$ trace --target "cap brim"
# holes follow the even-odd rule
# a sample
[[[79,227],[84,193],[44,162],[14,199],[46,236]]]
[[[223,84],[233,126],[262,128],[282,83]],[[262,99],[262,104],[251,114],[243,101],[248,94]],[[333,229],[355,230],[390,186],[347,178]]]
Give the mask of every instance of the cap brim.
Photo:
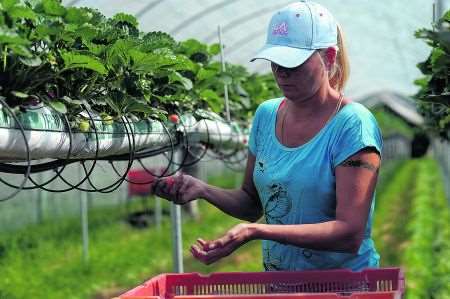
[[[250,61],[252,62],[257,59],[262,59],[270,61],[287,68],[292,68],[300,65],[304,62],[313,54],[315,50],[309,49],[305,49],[283,46],[266,44]]]

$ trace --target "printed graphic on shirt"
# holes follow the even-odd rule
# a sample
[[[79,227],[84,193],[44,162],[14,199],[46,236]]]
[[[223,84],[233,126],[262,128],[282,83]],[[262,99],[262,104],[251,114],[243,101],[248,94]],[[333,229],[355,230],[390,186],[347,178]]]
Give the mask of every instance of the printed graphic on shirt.
[[[265,169],[265,161],[261,159],[259,159],[256,161],[256,165],[257,171],[258,171],[262,173],[264,173]]]
[[[281,263],[282,262],[281,257],[279,254],[280,250],[276,250],[275,248],[278,244],[278,243],[271,241],[267,241],[267,243],[263,244],[263,265],[265,269],[265,271],[278,271],[283,270]]]
[[[291,211],[292,207],[292,203],[288,196],[286,189],[282,184],[276,183],[272,183],[268,188],[270,194],[268,200],[265,202],[264,209],[267,224],[285,224],[282,219],[285,216]]]

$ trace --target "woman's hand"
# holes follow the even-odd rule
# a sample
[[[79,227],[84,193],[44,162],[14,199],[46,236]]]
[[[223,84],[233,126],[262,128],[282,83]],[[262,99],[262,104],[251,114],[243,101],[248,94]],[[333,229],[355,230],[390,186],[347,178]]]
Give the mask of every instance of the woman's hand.
[[[200,180],[193,177],[189,175],[186,175],[181,172],[175,175],[163,178],[157,179],[153,184],[153,193],[158,196],[166,199],[175,203],[176,204],[183,205],[187,203],[200,197],[204,188],[206,184]]]
[[[191,246],[191,252],[193,256],[204,264],[208,265],[217,261],[220,259],[229,255],[238,248],[242,245],[249,241],[253,239],[254,233],[254,228],[255,224],[250,224],[242,223],[237,225],[230,230],[222,237],[216,240],[210,241],[205,241],[201,239],[197,239],[198,245],[195,244]]]

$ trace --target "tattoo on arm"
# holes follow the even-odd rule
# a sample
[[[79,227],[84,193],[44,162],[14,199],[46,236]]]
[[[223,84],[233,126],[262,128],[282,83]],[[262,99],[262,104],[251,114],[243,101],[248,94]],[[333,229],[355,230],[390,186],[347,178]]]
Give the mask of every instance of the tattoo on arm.
[[[377,172],[378,170],[378,168],[374,165],[370,163],[359,160],[347,160],[341,164],[341,166],[346,167],[358,167],[365,168],[373,172]]]

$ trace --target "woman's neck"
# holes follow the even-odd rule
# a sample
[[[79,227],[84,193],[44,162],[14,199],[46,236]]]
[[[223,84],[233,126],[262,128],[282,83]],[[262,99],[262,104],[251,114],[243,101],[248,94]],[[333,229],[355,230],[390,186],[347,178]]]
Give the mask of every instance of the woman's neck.
[[[295,100],[291,100],[287,97],[287,102],[285,106],[286,112],[290,114],[290,119],[294,120],[303,121],[310,119],[312,117],[317,117],[319,113],[324,112],[326,113],[329,107],[333,106],[334,108],[335,103],[334,99],[339,99],[339,93],[333,89],[326,83],[319,88],[317,92],[310,97],[306,99]]]

